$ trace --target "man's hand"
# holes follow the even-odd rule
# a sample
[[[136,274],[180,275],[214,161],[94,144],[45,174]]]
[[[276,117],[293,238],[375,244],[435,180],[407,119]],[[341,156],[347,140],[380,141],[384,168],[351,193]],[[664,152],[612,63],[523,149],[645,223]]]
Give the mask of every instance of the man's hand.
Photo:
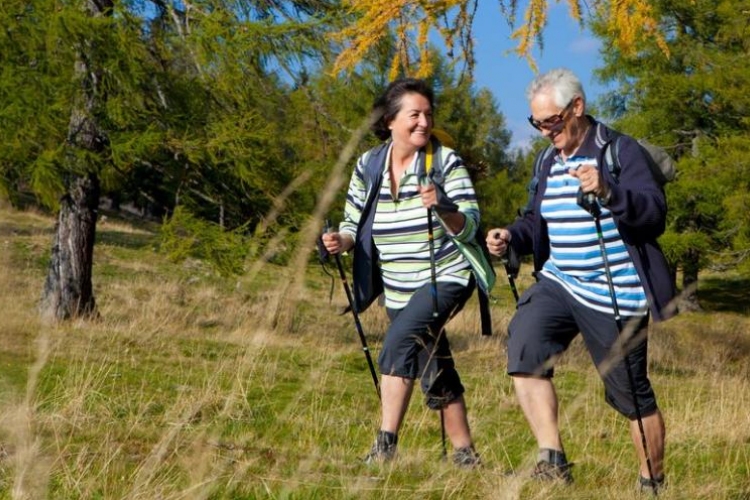
[[[506,252],[511,239],[511,234],[507,229],[495,228],[488,231],[486,239],[487,246],[490,253],[501,258]]]
[[[570,169],[568,174],[580,180],[582,193],[593,193],[598,199],[606,199],[609,193],[609,189],[604,181],[600,172],[595,165],[590,164],[580,165],[577,169]]]

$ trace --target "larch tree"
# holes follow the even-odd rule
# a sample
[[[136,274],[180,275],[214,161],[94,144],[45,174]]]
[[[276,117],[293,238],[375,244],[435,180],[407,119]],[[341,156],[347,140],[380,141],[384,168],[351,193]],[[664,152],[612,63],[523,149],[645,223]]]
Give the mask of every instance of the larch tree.
[[[434,68],[430,56],[430,34],[434,30],[439,34],[451,59],[463,62],[469,74],[473,72],[474,56],[472,29],[479,0],[447,0],[441,1],[403,0],[343,0],[354,21],[343,29],[333,34],[333,39],[344,46],[336,60],[334,71],[347,71],[359,64],[383,38],[395,32],[395,54],[391,61],[390,77],[394,78],[401,73],[422,77],[432,74]],[[593,0],[585,4],[578,0],[567,0],[571,16],[582,23],[591,18],[603,19],[605,28],[617,47],[625,53],[633,54],[637,43],[643,39],[653,39],[664,53],[668,50],[655,19],[651,0]],[[535,46],[543,43],[543,34],[547,21],[547,11],[550,0],[530,0],[522,15],[523,20],[517,24],[518,0],[499,0],[501,10],[512,31],[510,35],[517,43],[515,54],[526,59],[535,68],[532,52]],[[582,5],[587,5],[587,11],[583,10]]]
[[[269,3],[246,1],[201,0],[197,2],[85,0],[71,2],[7,0],[0,11],[5,28],[0,36],[3,66],[0,93],[7,104],[0,118],[0,171],[0,188],[15,204],[20,192],[32,192],[42,204],[59,212],[50,264],[41,302],[42,315],[56,320],[97,315],[92,283],[93,252],[100,193],[143,197],[149,204],[167,212],[179,204],[204,212],[199,215],[236,226],[259,217],[292,178],[293,151],[284,144],[284,132],[272,118],[282,107],[290,89],[278,74],[301,66],[298,61],[319,56],[329,48],[320,32],[327,28],[322,16],[335,9],[329,0],[307,0]]]
[[[102,58],[98,52],[107,49],[94,43],[92,39],[82,33],[74,33],[75,61],[73,76],[78,85],[72,100],[67,136],[62,155],[63,170],[69,174],[66,183],[67,192],[61,198],[51,257],[40,306],[43,317],[56,320],[95,315],[96,308],[92,282],[93,253],[100,193],[100,181],[98,173],[109,151],[109,139],[100,122],[101,110],[106,104],[106,92],[101,86],[103,68],[100,64]],[[114,4],[112,0],[87,0],[83,6],[83,16],[96,20],[111,17]]]

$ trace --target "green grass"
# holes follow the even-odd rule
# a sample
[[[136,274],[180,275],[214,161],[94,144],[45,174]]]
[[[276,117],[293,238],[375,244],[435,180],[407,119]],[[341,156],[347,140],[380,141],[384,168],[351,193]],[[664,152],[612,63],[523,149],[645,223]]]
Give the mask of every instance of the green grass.
[[[379,405],[351,316],[338,314],[346,300],[338,280],[329,304],[330,279],[312,259],[305,270],[248,262],[248,276],[224,279],[200,262],[171,263],[156,250],[156,229],[108,218],[95,251],[94,285],[101,316],[97,321],[40,324],[35,307],[42,287],[54,220],[40,214],[2,210],[0,214],[0,306],[5,313],[0,341],[0,499],[446,499],[634,499],[637,464],[625,421],[604,403],[601,384],[579,339],[561,361],[556,376],[564,441],[574,466],[575,484],[569,487],[528,482],[525,475],[535,459],[535,444],[517,404],[505,368],[504,332],[512,312],[512,296],[500,272],[493,311],[495,337],[481,338],[476,303],[470,303],[448,329],[466,392],[470,424],[485,467],[463,472],[442,461],[439,417],[426,409],[416,391],[400,436],[400,459],[371,469],[360,462],[373,440],[379,417]],[[651,374],[668,428],[666,465],[670,483],[663,499],[750,499],[750,337],[747,288],[740,292],[732,287],[746,277],[716,274],[700,282],[705,312],[682,315],[651,330]],[[374,307],[360,317],[371,349],[376,358],[387,322],[382,309]],[[524,274],[517,284],[523,291],[531,282]]]

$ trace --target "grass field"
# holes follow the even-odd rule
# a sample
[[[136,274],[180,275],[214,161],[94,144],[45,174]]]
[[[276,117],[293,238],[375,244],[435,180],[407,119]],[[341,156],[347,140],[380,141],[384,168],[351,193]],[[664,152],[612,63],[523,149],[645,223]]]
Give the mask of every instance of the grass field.
[[[562,431],[576,480],[572,486],[540,484],[526,479],[537,451],[505,374],[504,337],[513,299],[501,272],[495,292],[493,338],[479,336],[477,307],[472,302],[447,328],[467,394],[470,424],[485,466],[477,470],[461,471],[442,461],[439,417],[426,409],[416,391],[400,437],[399,460],[372,468],[361,463],[377,431],[379,404],[350,315],[337,314],[347,301],[337,280],[329,303],[331,280],[312,259],[308,267],[247,264],[252,271],[239,278],[220,278],[201,262],[170,263],[159,253],[156,229],[111,218],[99,224],[93,281],[101,318],[54,325],[41,324],[35,308],[42,289],[55,221],[42,214],[0,209],[0,308],[3,318],[0,333],[0,499],[306,499],[628,499],[636,497],[637,465],[625,422],[603,402],[601,383],[578,339],[560,363],[556,382],[561,401]],[[651,329],[651,375],[667,424],[667,499],[750,499],[750,296],[748,277],[728,274],[705,276],[698,291],[706,311],[683,315]],[[387,320],[381,308],[374,307],[361,318],[372,352],[377,356]],[[521,290],[531,284],[527,275],[518,284]]]

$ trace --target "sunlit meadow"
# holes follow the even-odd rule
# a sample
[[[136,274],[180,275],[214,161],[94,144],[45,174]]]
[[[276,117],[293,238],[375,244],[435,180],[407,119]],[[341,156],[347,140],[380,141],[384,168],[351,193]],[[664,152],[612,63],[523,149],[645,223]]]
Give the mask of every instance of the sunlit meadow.
[[[561,423],[568,454],[574,462],[574,485],[540,484],[527,479],[537,453],[505,372],[504,333],[513,308],[513,298],[500,268],[493,309],[494,337],[482,338],[474,298],[447,328],[467,394],[471,426],[484,466],[475,470],[458,470],[443,460],[439,416],[425,409],[420,394],[415,392],[400,439],[399,459],[375,468],[361,463],[377,431],[379,404],[350,314],[339,314],[347,302],[340,281],[329,277],[316,260],[313,246],[301,245],[288,266],[252,259],[241,277],[222,278],[201,261],[169,262],[159,251],[158,229],[154,225],[113,216],[100,220],[95,255],[94,283],[100,318],[52,325],[40,323],[36,309],[51,245],[54,219],[39,212],[0,209],[0,308],[3,312],[0,346],[0,499],[545,499],[628,499],[636,497],[637,465],[625,422],[603,402],[602,385],[579,340],[562,360],[556,380],[561,402]],[[666,465],[669,487],[660,497],[668,499],[750,499],[750,287],[748,278],[727,273],[707,275],[698,291],[706,309],[651,327],[651,374],[668,426]],[[384,310],[375,306],[360,317],[370,348],[377,357],[386,325]],[[527,264],[518,285],[522,290],[532,284]]]

